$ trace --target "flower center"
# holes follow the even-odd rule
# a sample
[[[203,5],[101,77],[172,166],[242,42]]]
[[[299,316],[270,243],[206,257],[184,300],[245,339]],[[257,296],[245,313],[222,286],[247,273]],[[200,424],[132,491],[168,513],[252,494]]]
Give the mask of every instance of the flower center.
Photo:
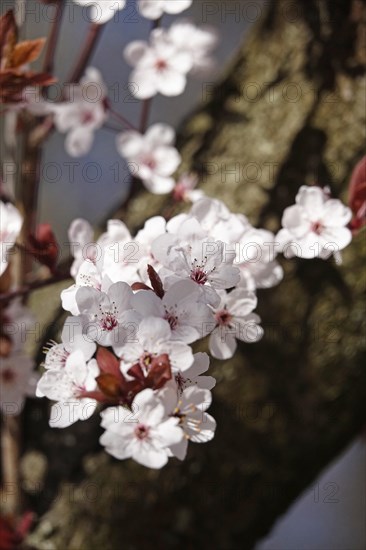
[[[189,378],[185,378],[182,374],[183,373],[179,372],[175,374],[175,380],[177,384],[179,391],[182,393],[187,386],[192,382]]]
[[[100,322],[100,325],[103,331],[111,331],[118,326],[118,322],[114,314],[109,312],[108,313],[104,313],[104,314]]]
[[[135,429],[134,431],[135,435],[139,440],[143,440],[147,438],[149,434],[149,427],[143,424],[139,424]]]
[[[178,317],[173,314],[173,313],[166,310],[165,319],[166,320],[167,320],[170,326],[171,330],[173,330],[177,327],[178,321]]]
[[[165,60],[161,59],[158,59],[155,64],[155,66],[156,70],[160,72],[165,70],[167,68],[167,64]]]
[[[154,355],[150,353],[146,352],[140,357],[140,358],[139,362],[142,369],[148,370],[149,369],[154,358]]]
[[[321,222],[317,221],[318,222],[313,222],[311,225],[311,231],[319,235],[321,234],[324,228],[323,224]]]
[[[191,269],[191,273],[190,278],[195,282],[200,285],[204,285],[207,281],[208,280],[206,271],[205,271],[201,268],[198,267],[192,270]]]
[[[229,326],[232,320],[233,316],[225,309],[219,311],[217,311],[215,315],[216,322],[217,322],[219,326]]]
[[[94,120],[94,116],[93,112],[89,111],[86,111],[81,114],[81,124],[86,124],[90,123]]]
[[[62,345],[57,344],[52,340],[46,347],[45,345],[44,351],[47,355],[47,364],[51,364],[57,367],[64,367],[68,358],[70,354]]]

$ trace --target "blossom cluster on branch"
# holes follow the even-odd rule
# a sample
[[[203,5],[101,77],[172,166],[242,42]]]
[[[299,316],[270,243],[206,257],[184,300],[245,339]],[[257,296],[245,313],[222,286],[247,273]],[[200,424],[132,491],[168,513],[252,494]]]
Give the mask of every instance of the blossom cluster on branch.
[[[253,227],[243,213],[232,213],[223,202],[206,196],[199,186],[198,174],[176,175],[182,159],[175,145],[175,130],[163,122],[147,125],[151,99],[157,94],[176,97],[186,89],[188,74],[206,74],[213,66],[212,53],[218,42],[216,30],[197,26],[186,20],[178,20],[165,29],[159,24],[163,14],[177,14],[187,9],[193,0],[137,0],[140,15],[154,21],[148,40],[134,40],[127,45],[123,55],[132,68],[129,83],[134,97],[143,100],[140,123],[132,124],[125,113],[116,112],[100,70],[88,65],[98,29],[125,7],[125,0],[73,0],[91,13],[91,34],[69,81],[63,84],[60,101],[50,101],[46,87],[56,81],[51,74],[31,72],[27,65],[38,57],[45,40],[19,42],[15,20],[11,11],[0,19],[1,83],[4,89],[1,98],[15,133],[27,127],[26,145],[42,142],[54,130],[65,135],[65,150],[73,158],[87,154],[93,145],[95,133],[112,119],[122,126],[117,129],[116,148],[131,172],[131,190],[137,181],[153,194],[168,194],[171,208],[182,202],[191,204],[187,212],[172,216],[166,214],[149,218],[134,236],[121,220],[108,220],[106,231],[95,241],[93,227],[84,219],[73,220],[68,232],[73,261],[70,273],[75,282],[61,293],[62,308],[69,314],[62,330],[61,343],[49,342],[42,375],[37,380],[20,326],[27,330],[33,322],[24,301],[13,300],[18,293],[25,298],[39,284],[27,262],[20,262],[23,272],[15,285],[12,256],[15,249],[26,252],[54,277],[60,277],[57,264],[57,241],[49,224],[34,227],[36,197],[12,204],[16,193],[0,192],[0,317],[3,327],[0,333],[0,379],[5,390],[1,395],[0,406],[4,415],[18,415],[29,392],[52,401],[50,425],[61,429],[100,412],[103,434],[99,440],[108,453],[119,459],[131,458],[150,468],[162,468],[171,456],[184,460],[189,442],[201,443],[212,440],[216,427],[215,419],[208,413],[216,380],[209,374],[210,356],[222,361],[234,357],[239,341],[244,345],[259,342],[264,332],[257,312],[257,289],[271,288],[281,282],[284,274],[277,256],[342,260],[339,253],[351,242],[352,232],[361,228],[365,210],[364,183],[360,170],[352,186],[351,209],[330,196],[329,190],[314,185],[300,187],[294,204],[285,209],[279,233]],[[59,26],[55,26],[46,51],[46,67],[51,66]],[[202,340],[208,352],[195,352],[194,345]]]
[[[106,430],[99,440],[110,454],[119,459],[131,458],[146,466],[160,469],[172,455],[184,460],[189,442],[207,442],[215,435],[215,420],[206,412],[212,400],[211,391],[216,381],[206,374],[210,363],[208,353],[194,353],[191,345],[207,336],[210,355],[218,359],[229,359],[234,355],[238,341],[256,343],[263,335],[259,317],[254,311],[257,304],[255,289],[276,285],[282,279],[282,270],[276,259],[276,244],[283,248],[284,238],[279,239],[268,231],[253,228],[244,215],[231,213],[220,200],[204,197],[195,202],[188,213],[175,216],[167,221],[159,216],[147,220],[144,227],[133,238],[123,221],[109,220],[106,232],[93,243],[91,226],[84,220],[74,220],[68,235],[73,244],[74,260],[72,271],[76,283],[61,293],[63,308],[70,313],[63,331],[62,343],[53,345],[46,356],[45,372],[38,384],[37,394],[57,402],[52,407],[50,424],[55,427],[66,427],[78,420],[86,420],[94,413],[99,403],[103,406],[101,426]],[[297,234],[297,246],[318,243],[322,257],[329,238],[338,239],[332,243],[342,248],[349,242],[350,231],[345,227],[351,212],[337,200],[328,198],[320,188],[302,187],[298,196],[298,205],[288,209],[283,216],[288,228],[280,230],[280,237],[289,227]],[[255,249],[256,257],[251,256],[250,248]]]

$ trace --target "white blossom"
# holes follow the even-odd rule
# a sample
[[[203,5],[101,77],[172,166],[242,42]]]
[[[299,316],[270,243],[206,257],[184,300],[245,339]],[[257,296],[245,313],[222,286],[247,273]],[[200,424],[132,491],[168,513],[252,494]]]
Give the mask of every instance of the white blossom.
[[[207,353],[198,352],[194,354],[194,362],[188,369],[183,372],[177,372],[174,376],[174,381],[177,387],[178,395],[182,393],[186,388],[195,385],[203,389],[211,390],[216,384],[215,378],[211,376],[203,375],[203,373],[208,372],[210,360]]]
[[[127,160],[129,168],[133,175],[141,179],[148,190],[156,194],[162,194],[170,192],[173,189],[175,182],[172,175],[175,171],[181,162],[181,158],[178,152],[173,145],[175,138],[175,132],[170,126],[163,124],[155,124],[149,128],[144,135],[132,130],[125,131],[117,137],[117,148],[120,154]]]
[[[168,321],[171,329],[171,339],[187,343],[191,343],[205,336],[209,331],[208,327],[212,326],[213,317],[209,307],[202,301],[203,297],[199,287],[193,281],[183,280],[175,283],[167,290],[162,300],[151,291],[141,290],[133,297],[133,306],[138,312],[144,316],[148,316],[159,317]]]
[[[179,231],[176,235],[167,233],[156,240],[152,247],[154,255],[166,269],[159,272],[164,278],[164,282],[168,286],[180,279],[188,279],[193,281],[201,287],[206,303],[214,305],[220,301],[215,289],[228,289],[236,286],[240,278],[239,269],[232,265],[235,258],[235,252],[228,250],[224,242],[204,237],[204,233],[198,222],[193,218],[184,218],[179,227]]]
[[[47,370],[40,379],[37,386],[37,395],[40,397],[44,396],[51,400],[56,401],[51,410],[50,425],[52,427],[62,428],[67,427],[79,420],[86,420],[94,413],[97,403],[94,399],[84,396],[85,392],[90,392],[96,390],[97,386],[96,378],[99,374],[99,369],[95,358],[86,363],[85,357],[81,350],[77,350],[72,352],[69,356],[64,368],[60,370],[56,369]]]
[[[138,0],[138,8],[141,15],[146,18],[154,20],[159,19],[164,13],[171,14],[177,14],[189,8],[192,4],[192,0]]]
[[[131,340],[121,346],[114,346],[116,352],[122,358],[121,369],[124,374],[127,374],[130,367],[135,364],[139,364],[143,372],[147,373],[150,365],[153,359],[163,354],[167,354],[169,358],[171,368],[173,372],[181,371],[183,372],[189,368],[193,362],[193,356],[191,348],[183,342],[172,340],[172,332],[168,321],[160,318],[150,316],[142,319],[138,327],[135,340]]]
[[[173,417],[179,418],[179,424],[183,431],[185,437],[179,442],[170,446],[170,451],[172,455],[182,460],[186,457],[188,442],[203,443],[210,441],[214,437],[216,426],[216,422],[214,418],[205,411],[211,406],[212,396],[210,391],[206,389],[202,389],[196,386],[190,386],[183,391],[178,397],[175,391],[170,387],[166,387],[160,392],[166,411],[173,415]]]
[[[80,317],[68,317],[66,320],[62,331],[60,344],[52,343],[48,349],[47,352],[44,365],[47,370],[61,370],[65,368],[71,354],[75,351],[81,351],[84,357],[85,361],[90,361],[96,350],[96,344],[83,333],[83,324]]]
[[[179,20],[172,24],[168,32],[168,38],[175,46],[179,51],[188,53],[191,57],[192,63],[192,68],[195,72],[204,73],[211,70],[214,66],[214,61],[211,57],[212,50],[217,46],[218,40],[218,34],[216,29],[206,26],[197,26],[187,20]]]
[[[105,447],[107,452],[116,458],[121,460],[131,458],[140,464],[150,468],[159,469],[167,463],[169,454],[168,449],[173,445],[177,445],[184,437],[182,429],[178,426],[179,418],[168,417],[163,404],[151,389],[145,389],[137,395],[132,405],[132,410],[121,407],[110,407],[101,413],[102,420],[101,425],[106,430],[100,439],[100,443]]]
[[[91,8],[90,13],[90,18],[93,23],[102,24],[107,22],[112,19],[116,12],[123,9],[126,3],[126,0],[74,0],[75,3],[81,6],[87,6]]]
[[[69,88],[67,100],[60,103],[49,103],[48,107],[49,111],[54,114],[54,122],[58,131],[66,134],[65,145],[66,150],[71,157],[78,157],[87,154],[93,145],[95,131],[102,127],[107,117],[106,103],[105,102],[107,91],[101,75],[97,69],[89,67],[85,72],[85,76],[81,79],[80,84],[73,85]]]
[[[239,288],[229,293],[222,291],[218,292],[221,300],[219,305],[214,310],[216,326],[210,336],[209,343],[210,352],[215,357],[219,359],[226,359],[230,358],[234,355],[237,346],[236,339],[249,343],[257,342],[263,336],[263,330],[258,324],[260,320],[257,314],[252,313],[257,304],[257,300],[256,295]]]
[[[148,99],[160,93],[166,96],[178,96],[183,92],[186,86],[186,75],[192,69],[193,63],[193,59],[192,54],[184,49],[177,48],[176,44],[172,42],[166,30],[159,28],[152,31],[150,37],[150,43],[143,41],[134,41],[128,44],[123,52],[126,60],[134,69],[130,76],[130,81],[133,93],[138,99]]]
[[[345,226],[351,221],[352,211],[337,199],[331,199],[321,188],[313,186],[302,186],[296,197],[296,204],[285,209],[282,220],[282,228],[276,238],[281,249],[287,257],[296,256],[307,259],[318,257],[325,259],[345,248],[351,241],[353,233]]]
[[[127,313],[132,310],[131,303],[133,293],[129,285],[123,282],[118,282],[105,287],[105,292],[86,286],[79,288],[76,294],[76,302],[80,313],[85,322],[85,329],[87,336],[101,345],[107,346],[115,346],[119,347],[126,339],[129,335],[128,326],[134,320]]]

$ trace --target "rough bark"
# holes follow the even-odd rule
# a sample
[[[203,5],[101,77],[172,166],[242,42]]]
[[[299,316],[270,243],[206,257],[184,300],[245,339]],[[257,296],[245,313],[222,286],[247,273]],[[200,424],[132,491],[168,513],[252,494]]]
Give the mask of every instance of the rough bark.
[[[95,452],[95,429],[79,426],[56,436],[47,432],[33,444],[48,456],[54,488],[47,499],[53,499],[58,481],[79,481],[73,488],[65,484],[29,541],[37,548],[107,549],[128,548],[209,548],[214,541],[217,548],[252,548],[293,501],[363,427],[366,390],[365,341],[362,337],[365,246],[364,237],[360,234],[345,251],[343,265],[320,261],[284,260],[285,278],[278,288],[259,292],[259,308],[266,334],[260,344],[243,345],[233,361],[213,364],[213,375],[217,377],[212,413],[219,423],[213,443],[191,446],[186,463],[172,462],[160,472],[149,471],[131,462],[121,463]],[[209,101],[187,120],[180,134],[184,168],[197,171],[207,194],[223,199],[233,210],[247,214],[252,222],[276,230],[283,209],[292,203],[300,184],[315,182],[330,186],[333,194],[347,200],[346,187],[352,168],[361,156],[365,134],[365,78],[362,72],[362,2],[335,0],[285,2],[276,0],[237,56]],[[139,226],[145,217],[160,212],[165,200],[142,194],[130,204],[127,220],[132,226]],[[80,468],[80,453],[65,466],[62,458],[80,448],[89,453]],[[41,511],[45,509],[43,493],[33,498]],[[59,446],[49,455],[50,439]],[[260,90],[257,100],[249,100]],[[79,438],[70,445],[70,437]]]

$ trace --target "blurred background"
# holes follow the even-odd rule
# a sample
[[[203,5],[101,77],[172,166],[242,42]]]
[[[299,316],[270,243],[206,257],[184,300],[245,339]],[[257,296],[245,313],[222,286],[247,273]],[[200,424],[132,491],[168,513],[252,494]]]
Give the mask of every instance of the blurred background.
[[[366,453],[364,440],[360,438],[355,441],[330,465],[277,522],[268,536],[256,545],[256,550],[363,550],[366,546]],[[69,158],[64,148],[64,136],[54,132],[44,152],[39,221],[51,221],[60,243],[67,241],[67,228],[75,217],[84,217],[94,225],[101,223],[109,212],[122,202],[128,191],[129,174],[115,147],[118,124],[110,118],[110,128],[98,131],[93,148],[87,156],[76,159]],[[209,2],[194,0],[191,8],[182,14],[182,18],[189,18],[199,25],[206,24],[218,28],[221,38],[216,54],[217,66],[214,72],[203,79],[190,78],[185,94],[171,99],[159,96],[153,101],[150,122],[166,122],[177,128],[184,118],[201,102],[205,101],[207,89],[217,79],[252,27],[263,15],[268,2],[237,0],[226,2]],[[129,41],[147,37],[151,23],[136,14],[134,1],[129,1],[126,9],[118,14],[115,20],[107,24],[91,64],[100,70],[109,90],[110,99],[115,99],[115,109],[134,122],[138,120],[141,104],[131,97],[126,86],[130,69],[123,59],[123,49]],[[82,16],[82,10],[69,0],[69,24],[64,24],[56,59],[56,74],[62,82],[68,72],[86,32],[88,23]],[[27,0],[27,16],[21,32],[26,37],[46,36],[48,29],[47,12],[39,11],[40,3],[34,0]],[[15,3],[1,0],[1,14]],[[164,17],[164,26],[176,18]],[[70,179],[71,165],[74,178]]]

